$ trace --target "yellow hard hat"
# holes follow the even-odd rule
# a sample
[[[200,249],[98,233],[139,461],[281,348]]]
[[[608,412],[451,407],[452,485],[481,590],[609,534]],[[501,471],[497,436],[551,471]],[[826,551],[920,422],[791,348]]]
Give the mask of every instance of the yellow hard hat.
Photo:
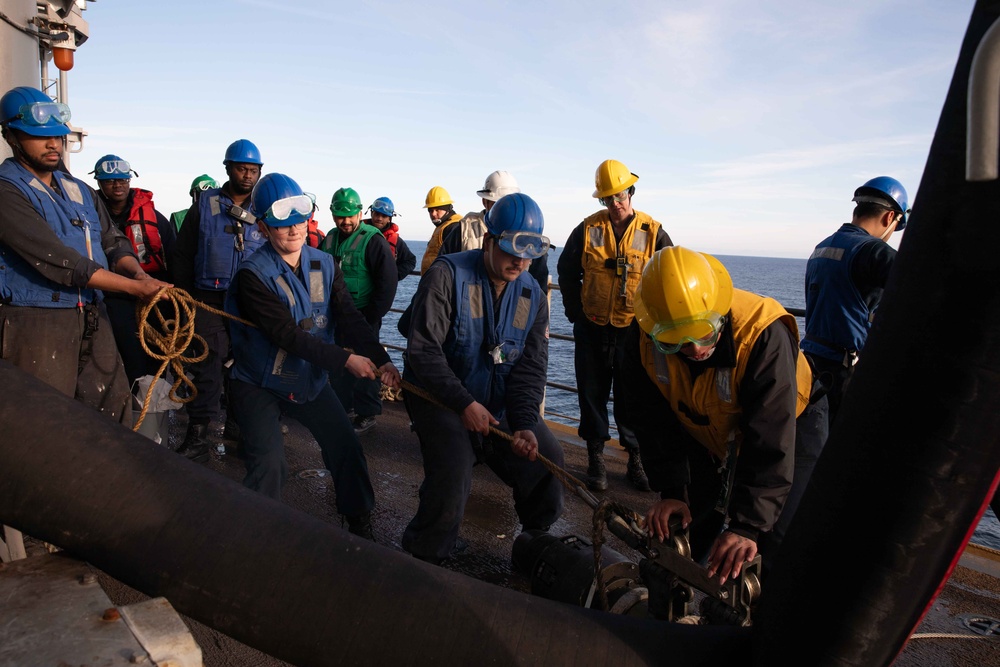
[[[623,191],[632,186],[640,178],[634,174],[621,162],[610,159],[601,163],[596,170],[594,198],[603,198]]]
[[[688,341],[695,342],[706,339],[719,332],[732,303],[733,293],[732,279],[723,265],[713,256],[680,247],[666,247],[656,252],[644,268],[636,293],[634,308],[639,327],[659,342],[676,346]]]
[[[441,207],[454,204],[450,195],[442,186],[434,186],[429,191],[426,197],[424,208],[432,208]]]

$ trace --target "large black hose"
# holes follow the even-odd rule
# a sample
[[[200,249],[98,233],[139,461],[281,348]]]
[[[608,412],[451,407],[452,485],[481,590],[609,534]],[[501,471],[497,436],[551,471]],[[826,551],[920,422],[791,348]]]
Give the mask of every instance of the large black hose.
[[[972,532],[991,495],[1000,460],[1000,181],[965,182],[967,85],[973,54],[984,33],[1000,15],[1000,1],[979,1],[974,10],[894,269],[860,362],[827,445],[769,578],[755,620],[755,665],[887,665],[895,658],[927,609]],[[783,643],[794,637],[804,639],[794,657],[785,652]]]
[[[245,488],[115,424],[80,403],[62,395],[5,362],[0,362],[0,521],[59,546],[145,594],[166,597],[177,610],[258,649],[297,665],[454,665],[463,664],[626,665],[657,664],[678,666],[731,664],[749,651],[749,632],[738,628],[681,626],[612,615],[548,601],[474,580],[352,536],[347,532]]]

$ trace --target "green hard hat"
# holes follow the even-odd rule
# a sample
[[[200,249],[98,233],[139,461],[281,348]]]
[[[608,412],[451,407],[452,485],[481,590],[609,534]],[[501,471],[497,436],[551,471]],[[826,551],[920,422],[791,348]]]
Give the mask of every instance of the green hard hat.
[[[362,203],[359,195],[353,188],[341,188],[334,193],[331,204],[331,211],[334,216],[339,217],[349,217],[358,214],[362,209]]]
[[[197,191],[203,191],[212,188],[219,188],[220,186],[217,181],[208,175],[206,173],[195,178],[192,182],[189,194],[193,194]]]

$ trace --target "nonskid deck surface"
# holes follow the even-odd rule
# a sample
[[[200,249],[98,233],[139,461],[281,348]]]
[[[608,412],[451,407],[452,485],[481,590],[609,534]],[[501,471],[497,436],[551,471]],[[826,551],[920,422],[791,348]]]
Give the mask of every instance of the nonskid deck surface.
[[[1000,664],[1000,637],[980,638],[968,626],[980,618],[1000,619],[1000,585],[998,559],[977,560],[978,568],[959,567],[917,631],[919,636],[912,638],[895,665],[905,667],[949,665],[984,667]],[[401,551],[400,536],[417,509],[419,486],[423,478],[418,437],[410,431],[408,417],[402,402],[387,402],[375,428],[361,436],[377,498],[373,519],[376,541],[385,548]],[[511,565],[511,545],[520,530],[509,490],[486,466],[476,466],[473,476],[473,488],[460,534],[470,547],[442,567],[503,587],[530,593],[530,583]],[[306,429],[289,418],[289,432],[285,437],[285,451],[290,473],[283,494],[283,502],[339,527],[340,519],[333,506],[335,496],[329,476],[315,473],[324,469],[319,450]],[[285,664],[185,617],[203,651],[205,666],[250,665],[268,667]],[[641,512],[657,499],[657,494],[637,492],[624,480],[626,454],[613,442],[606,447],[610,487],[604,495]],[[575,534],[590,537],[592,512],[583,502],[567,492],[565,514],[550,530],[555,535]],[[582,480],[587,466],[586,450],[570,428],[554,426],[554,433],[563,442],[567,471]],[[204,465],[239,483],[244,475],[243,463],[233,454],[213,457]],[[128,604],[146,597],[101,573],[100,579],[115,604]],[[187,419],[182,411],[171,414],[169,447],[176,448],[183,439]],[[613,535],[606,535],[608,545],[628,557],[637,556]],[[837,592],[835,580],[810,583],[829,589],[817,592],[817,600]],[[211,436],[221,442],[222,422],[212,423]]]

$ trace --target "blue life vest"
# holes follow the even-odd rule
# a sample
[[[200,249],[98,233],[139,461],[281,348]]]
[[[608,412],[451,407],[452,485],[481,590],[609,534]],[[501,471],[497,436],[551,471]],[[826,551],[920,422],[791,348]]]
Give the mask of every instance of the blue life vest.
[[[81,181],[58,170],[52,174],[59,187],[59,192],[44,184],[13,158],[9,158],[0,165],[0,179],[14,185],[27,199],[64,245],[91,259],[107,270],[108,262],[102,245],[100,220],[91,190]],[[92,303],[100,297],[100,290],[86,288],[75,288],[52,281],[45,277],[23,258],[6,245],[0,243],[0,300],[19,306],[62,308],[76,307],[78,303]]]
[[[439,256],[452,270],[455,282],[452,324],[443,346],[450,367],[473,397],[500,420],[505,412],[506,380],[522,356],[528,335],[534,322],[542,295],[537,282],[525,271],[514,281],[508,283],[501,298],[498,321],[494,321],[493,288],[485,268],[482,249]]]
[[[871,327],[872,312],[851,279],[851,269],[854,257],[865,244],[882,242],[855,225],[846,223],[835,233],[820,243],[815,249],[807,263],[806,272],[806,336],[801,343],[801,349],[810,354],[836,361],[844,360],[845,353],[860,351],[864,345]]]
[[[220,189],[210,189],[203,192],[199,198],[200,231],[195,260],[195,286],[201,289],[223,291],[227,289],[241,262],[264,244],[265,240],[256,224],[243,224],[243,252],[238,251],[236,244],[237,221],[226,212],[234,202]]]
[[[330,295],[335,273],[335,263],[330,255],[307,246],[302,247],[301,264],[306,283],[296,275],[295,271],[276,253],[270,244],[266,244],[241,264],[240,269],[250,271],[281,299],[301,328],[326,343],[332,343],[334,339],[334,322],[330,312]],[[328,371],[278,347],[257,328],[233,321],[230,326],[231,345],[235,362],[231,371],[232,377],[270,390],[284,399],[297,403],[304,403],[316,398],[328,379]],[[225,302],[225,312],[241,317],[234,290],[229,290]]]

